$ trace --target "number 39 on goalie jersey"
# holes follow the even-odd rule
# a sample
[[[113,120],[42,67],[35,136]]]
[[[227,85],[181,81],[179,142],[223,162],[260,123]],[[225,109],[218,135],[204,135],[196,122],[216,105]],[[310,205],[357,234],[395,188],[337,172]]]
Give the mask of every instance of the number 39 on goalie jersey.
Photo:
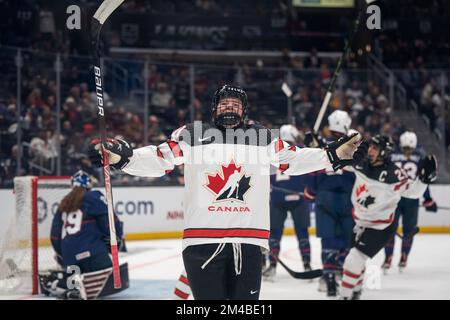
[[[356,224],[372,228],[381,230],[387,227],[393,222],[396,208],[398,203],[402,197],[416,199],[422,196],[428,186],[417,179],[413,179],[409,178],[405,171],[397,166],[391,161],[387,161],[383,164],[379,166],[372,166],[368,161],[364,161],[362,164],[350,169],[355,172],[356,178],[352,192],[353,216],[355,220]]]
[[[105,240],[109,235],[109,230],[108,211],[104,195],[98,191],[87,191],[84,195],[79,209],[73,212],[62,212],[58,210],[53,218],[51,232],[51,242],[56,253],[62,257],[64,265],[75,265],[84,259],[92,257],[96,255],[109,252],[109,248]],[[115,215],[115,226],[118,239],[122,238],[123,233],[121,221]]]

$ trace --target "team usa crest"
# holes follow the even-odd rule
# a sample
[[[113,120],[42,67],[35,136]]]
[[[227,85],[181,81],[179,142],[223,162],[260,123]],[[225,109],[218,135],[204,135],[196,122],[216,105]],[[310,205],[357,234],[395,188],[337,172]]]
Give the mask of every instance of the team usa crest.
[[[214,202],[223,201],[235,201],[245,202],[244,197],[247,192],[251,187],[250,183],[251,177],[245,174],[245,173],[241,166],[237,166],[233,160],[226,166],[222,165],[218,172],[212,175],[207,173],[207,183],[203,186],[215,195]]]

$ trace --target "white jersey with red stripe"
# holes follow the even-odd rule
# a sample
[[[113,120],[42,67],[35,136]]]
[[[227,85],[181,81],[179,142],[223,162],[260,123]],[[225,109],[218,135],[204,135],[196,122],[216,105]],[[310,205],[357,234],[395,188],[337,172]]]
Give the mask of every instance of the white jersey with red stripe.
[[[156,146],[149,146],[133,150],[133,155],[124,170],[128,174],[147,177],[157,177],[171,171],[175,165],[184,164],[184,176],[185,180],[183,249],[191,245],[210,243],[247,243],[261,246],[268,249],[268,241],[270,229],[269,204],[271,166],[274,166],[288,175],[299,175],[327,168],[331,166],[325,151],[321,149],[297,148],[279,139],[269,130],[259,125],[251,125],[235,130],[222,131],[207,123],[196,122],[176,130],[168,141]]]
[[[180,276],[174,289],[174,294],[173,299],[176,300],[188,300],[192,293],[190,288],[189,281],[188,281],[186,272],[183,268],[183,270]]]
[[[417,179],[413,179],[409,178],[405,171],[397,166],[389,160],[378,166],[372,166],[367,159],[362,164],[355,167],[346,169],[355,172],[356,178],[352,192],[353,216],[356,224],[362,226],[380,230],[384,229],[390,225],[394,220],[396,207],[401,197],[411,198],[415,199],[420,198],[428,186]]]

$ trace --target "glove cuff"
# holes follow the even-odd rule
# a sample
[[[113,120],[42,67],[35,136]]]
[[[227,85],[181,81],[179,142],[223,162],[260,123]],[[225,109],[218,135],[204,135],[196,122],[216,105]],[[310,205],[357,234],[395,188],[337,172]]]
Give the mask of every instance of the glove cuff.
[[[127,165],[130,161],[130,159],[129,158],[125,158],[125,160],[122,156],[122,159],[116,164],[112,165],[113,168],[117,170],[121,170],[127,166]]]
[[[333,170],[336,171],[343,168],[346,165],[343,160],[340,160],[336,153],[336,149],[326,148],[325,150],[327,154],[329,160],[332,165]]]

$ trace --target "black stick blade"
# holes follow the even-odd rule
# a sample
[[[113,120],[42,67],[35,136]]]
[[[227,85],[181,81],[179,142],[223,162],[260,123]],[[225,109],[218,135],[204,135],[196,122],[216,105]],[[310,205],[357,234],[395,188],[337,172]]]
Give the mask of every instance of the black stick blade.
[[[323,273],[323,269],[318,269],[302,272],[297,272],[291,269],[286,265],[277,257],[277,261],[281,264],[292,277],[298,279],[312,279],[316,278],[321,277]]]

